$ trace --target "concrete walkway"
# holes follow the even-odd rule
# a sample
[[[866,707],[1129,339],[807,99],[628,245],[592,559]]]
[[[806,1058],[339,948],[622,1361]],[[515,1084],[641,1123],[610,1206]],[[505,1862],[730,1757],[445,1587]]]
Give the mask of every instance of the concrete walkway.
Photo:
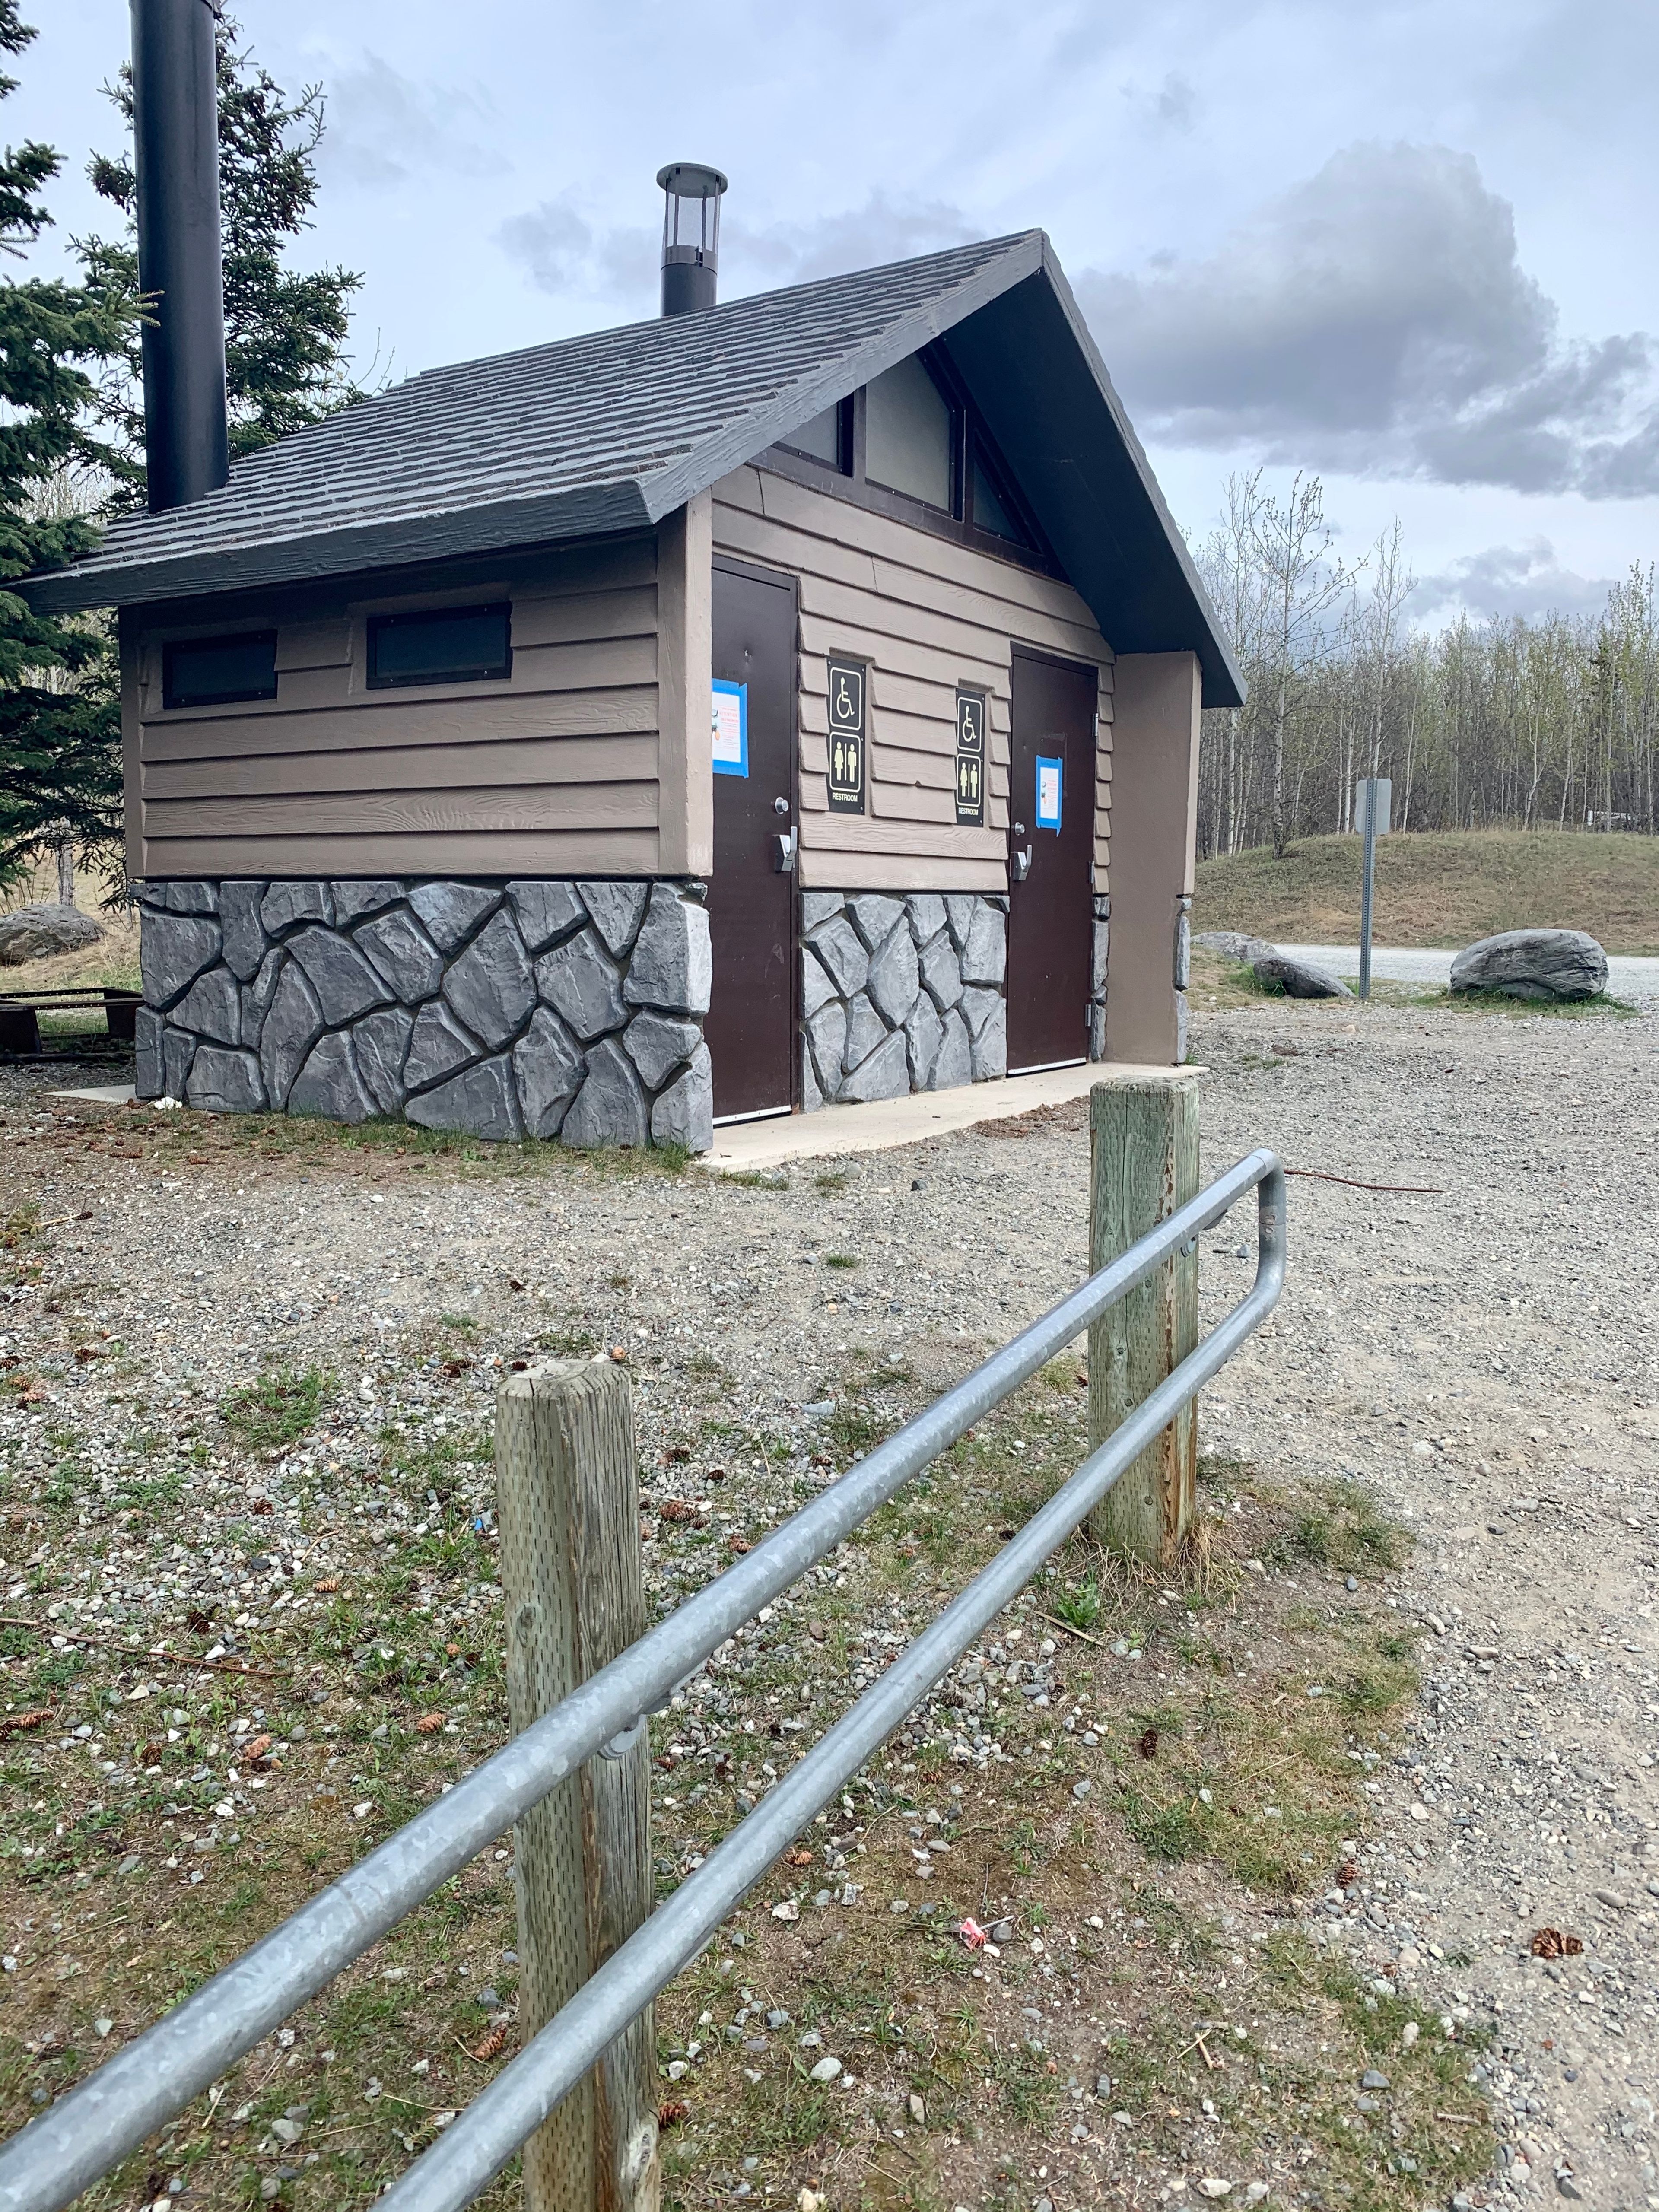
[[[863,1153],[896,1147],[1079,1098],[1102,1082],[1191,1078],[1205,1072],[1202,1067],[1152,1067],[1124,1063],[1086,1063],[1069,1067],[868,1103],[827,1106],[809,1115],[793,1114],[716,1127],[714,1150],[694,1161],[694,1165],[716,1174],[762,1172],[798,1159]]]
[[[1450,949],[1400,950],[1373,946],[1372,971],[1375,977],[1445,988],[1455,953]],[[1659,957],[1613,955],[1608,957],[1610,995],[1628,1000],[1659,999]],[[1310,961],[1350,982],[1358,978],[1359,957],[1358,946],[1285,944],[1280,948],[1289,955]]]

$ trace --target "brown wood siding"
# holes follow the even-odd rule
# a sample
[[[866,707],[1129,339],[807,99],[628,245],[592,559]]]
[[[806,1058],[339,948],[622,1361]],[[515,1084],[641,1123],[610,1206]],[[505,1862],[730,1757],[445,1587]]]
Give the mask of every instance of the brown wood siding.
[[[1097,889],[1106,889],[1109,830],[1112,652],[1080,596],[1066,582],[929,533],[756,466],[744,466],[714,488],[714,550],[799,579],[799,873],[804,888],[1000,890],[1006,888],[1011,659],[1014,644],[1097,666],[1100,715],[1094,822]],[[860,658],[870,665],[867,811],[862,817],[827,811],[827,653]],[[955,693],[962,684],[986,691],[989,702],[987,828],[959,829],[954,820]]]
[[[659,871],[663,848],[657,546],[650,537],[520,560],[489,574],[448,572],[434,588],[345,599],[342,586],[215,605],[210,620],[130,623],[123,718],[128,732],[130,868],[136,876],[437,874],[650,875]],[[365,684],[366,619],[371,612],[505,598],[513,603],[513,675],[506,681],[368,690]],[[277,630],[278,697],[227,707],[166,710],[161,703],[162,647],[168,638],[266,626]]]

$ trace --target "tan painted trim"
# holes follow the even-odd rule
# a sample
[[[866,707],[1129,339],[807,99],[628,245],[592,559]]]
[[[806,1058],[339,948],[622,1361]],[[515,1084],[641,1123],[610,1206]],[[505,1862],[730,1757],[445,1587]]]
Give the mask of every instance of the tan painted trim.
[[[1181,1049],[1181,1003],[1173,981],[1179,901],[1194,882],[1197,764],[1201,678],[1194,653],[1122,656],[1116,661],[1111,803],[1121,830],[1113,847],[1106,1044],[1109,1060],[1173,1065]]]
[[[661,851],[664,872],[677,875],[706,875],[713,867],[713,780],[709,703],[712,663],[713,496],[706,491],[663,520],[658,530],[658,678],[660,731]]]

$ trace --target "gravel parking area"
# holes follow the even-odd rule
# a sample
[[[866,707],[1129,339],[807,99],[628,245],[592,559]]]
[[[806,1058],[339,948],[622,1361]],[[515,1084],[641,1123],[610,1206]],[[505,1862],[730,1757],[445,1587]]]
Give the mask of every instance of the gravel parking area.
[[[1311,1940],[1373,1984],[1492,2031],[1480,2072],[1500,2115],[1501,2166],[1461,2203],[1554,2194],[1604,2207],[1657,2205],[1653,2100],[1659,2076],[1659,1639],[1652,1616],[1659,1560],[1659,1016],[1508,1018],[1452,1011],[1267,1002],[1202,1022],[1204,1157],[1212,1168],[1265,1141],[1308,1177],[1291,1183],[1290,1285],[1279,1315],[1205,1399],[1205,1447],[1232,1459],[1364,1486],[1416,1536],[1397,1603],[1424,1627],[1422,1697],[1403,1755],[1370,1777],[1368,1874],[1298,1906]],[[551,1154],[531,1166],[389,1139],[356,1148],[274,1139],[256,1147],[193,1115],[52,1105],[37,1077],[0,1075],[0,1218],[11,1222],[0,1302],[0,1438],[8,1614],[52,1603],[59,1629],[176,1647],[186,1607],[212,1623],[194,1648],[229,1661],[295,1629],[337,1553],[425,1539],[441,1510],[436,1465],[487,1538],[489,1397],[503,1362],[550,1351],[625,1350],[635,1372],[647,1486],[668,1495],[686,1376],[711,1376],[730,1430],[724,1487],[702,1502],[712,1542],[743,1541],[833,1468],[817,1407],[884,1364],[938,1388],[1075,1282],[1086,1258],[1087,1139],[1083,1107],[745,1186]],[[250,1452],[230,1449],[211,1416],[272,1369],[330,1377],[330,1407],[314,1425]],[[73,1572],[27,1504],[70,1452],[85,1495],[118,1503],[130,1528]],[[1206,1239],[1201,1279],[1212,1315],[1249,1280],[1250,1237],[1240,1224]],[[456,1597],[428,1696],[450,1709],[483,1580]],[[717,1561],[659,1542],[647,1553],[660,1602]],[[488,1747],[483,1722],[450,1719],[434,1752],[463,1763]],[[7,1957],[43,1966],[55,1948],[33,1921],[6,1925]],[[1572,1940],[1546,1959],[1534,1937],[1549,1928]],[[162,1459],[188,1475],[146,1493]]]

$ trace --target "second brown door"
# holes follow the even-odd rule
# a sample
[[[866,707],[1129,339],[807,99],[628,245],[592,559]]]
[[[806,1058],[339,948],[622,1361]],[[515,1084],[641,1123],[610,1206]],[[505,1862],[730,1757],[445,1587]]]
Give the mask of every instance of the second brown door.
[[[713,577],[713,671],[717,701],[730,718],[714,782],[714,866],[709,892],[714,988],[704,1033],[711,1054],[716,1120],[790,1111],[793,1097],[793,876],[779,870],[779,840],[793,836],[795,614],[793,583],[716,567]]]
[[[1079,1061],[1086,1057],[1092,921],[1091,872],[1095,796],[1095,715],[1098,682],[1094,671],[1043,660],[1016,651],[1012,660],[1010,817],[1011,852],[1007,975],[1008,1066],[1010,1073]]]

